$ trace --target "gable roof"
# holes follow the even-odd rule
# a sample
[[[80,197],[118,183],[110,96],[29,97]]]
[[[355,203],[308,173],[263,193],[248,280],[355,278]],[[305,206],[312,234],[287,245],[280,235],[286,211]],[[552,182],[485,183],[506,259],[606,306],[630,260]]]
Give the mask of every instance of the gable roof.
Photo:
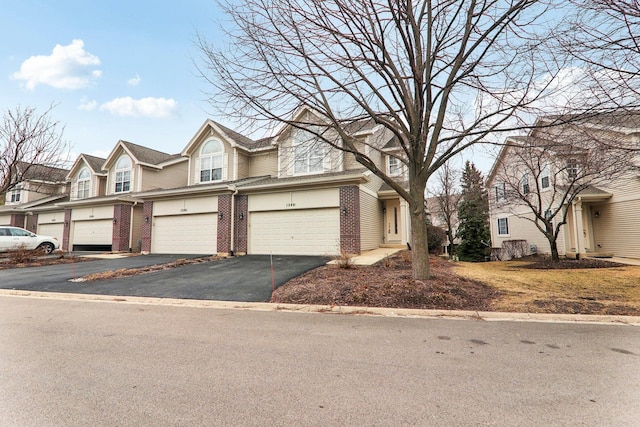
[[[173,161],[179,161],[184,160],[180,154],[170,154],[146,147],[126,141],[120,140],[113,149],[101,167],[102,169],[107,170],[112,162],[114,162],[119,149],[122,149],[132,157],[135,162],[146,166],[150,166],[159,169],[161,164]]]
[[[627,134],[636,133],[640,132],[640,110],[615,110],[617,111],[577,114],[552,115],[541,117],[538,121],[551,123],[556,122],[560,124],[567,123],[572,123],[578,125],[589,126],[605,130],[611,130]]]
[[[223,139],[233,147],[239,147],[247,151],[255,151],[273,148],[271,142],[272,138],[263,138],[257,141],[251,139],[211,119],[207,119],[194,135],[181,152],[181,156],[187,156],[194,146],[200,143],[204,135],[216,133]]]
[[[17,162],[16,167],[18,171],[18,174],[22,175],[22,180],[34,180],[58,183],[66,181],[66,177],[69,170],[61,168],[48,166],[39,164],[29,164],[25,162]]]
[[[86,164],[90,168],[94,174],[99,175],[106,175],[106,171],[102,170],[102,166],[106,159],[94,156],[92,156],[87,154],[81,153],[76,160],[68,172],[67,176],[67,180],[71,180],[82,164]]]

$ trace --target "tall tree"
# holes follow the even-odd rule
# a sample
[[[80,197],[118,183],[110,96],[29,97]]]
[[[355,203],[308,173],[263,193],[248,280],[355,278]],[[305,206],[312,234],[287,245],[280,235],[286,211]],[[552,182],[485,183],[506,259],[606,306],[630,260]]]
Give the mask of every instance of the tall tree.
[[[414,279],[427,279],[430,274],[426,247],[425,192],[429,178],[448,160],[478,142],[503,140],[499,133],[528,128],[526,118],[540,115],[539,109],[551,105],[547,98],[561,90],[567,71],[581,65],[593,68],[597,66],[558,48],[573,26],[567,2],[536,0],[456,0],[443,1],[411,0],[378,1],[374,0],[233,0],[222,5],[233,26],[228,31],[230,44],[218,48],[200,34],[197,43],[204,57],[200,73],[211,84],[210,103],[246,126],[255,128],[256,120],[283,123],[296,128],[307,128],[316,124],[294,113],[302,106],[317,112],[332,132],[313,131],[317,138],[334,147],[354,154],[357,161],[372,171],[408,202],[410,213]],[[398,157],[408,172],[408,185],[389,175],[377,161],[381,146],[362,147],[352,129],[364,119],[370,119],[393,135],[400,149]],[[563,101],[558,110],[575,107],[574,102],[579,102],[580,111],[590,112],[602,105],[601,97],[555,97],[556,102]],[[597,89],[599,81],[584,77],[580,84]]]
[[[32,169],[40,165],[56,168],[62,168],[68,161],[68,145],[62,138],[64,129],[62,125],[51,117],[52,107],[39,114],[34,107],[16,107],[5,112],[0,130],[0,194],[4,194],[12,189],[26,178]]]
[[[430,214],[436,217],[438,223],[444,226],[449,244],[448,251],[451,256],[455,255],[455,250],[454,241],[457,236],[458,224],[458,207],[461,195],[459,191],[456,191],[457,183],[459,175],[456,170],[452,168],[450,162],[446,162],[438,172],[436,176],[436,184],[433,208]]]
[[[485,188],[483,176],[473,163],[467,161],[462,173],[461,184],[462,190],[460,204],[458,210],[459,221],[460,223],[458,233],[461,243],[458,249],[458,254],[461,260],[470,261],[480,261],[484,260],[485,254],[485,248],[490,247],[489,212],[489,205],[487,192]]]

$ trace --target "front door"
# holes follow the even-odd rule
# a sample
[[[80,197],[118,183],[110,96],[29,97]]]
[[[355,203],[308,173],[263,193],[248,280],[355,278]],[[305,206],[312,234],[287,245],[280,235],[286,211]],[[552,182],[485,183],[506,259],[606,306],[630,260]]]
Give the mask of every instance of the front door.
[[[390,200],[385,202],[384,229],[385,237],[386,237],[385,242],[390,244],[395,243],[401,243],[401,227],[400,204],[399,200]]]

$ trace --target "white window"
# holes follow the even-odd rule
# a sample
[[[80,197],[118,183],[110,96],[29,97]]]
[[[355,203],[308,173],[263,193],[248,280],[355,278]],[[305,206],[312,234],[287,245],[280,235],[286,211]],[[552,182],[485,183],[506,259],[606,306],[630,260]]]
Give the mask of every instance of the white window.
[[[387,156],[387,172],[389,176],[398,176],[402,174],[402,164],[400,160],[398,158],[390,156]]]
[[[504,236],[509,234],[508,218],[499,218],[497,219],[498,231],[498,235]]]
[[[294,148],[294,174],[304,174],[315,173],[324,171],[324,165],[323,165],[325,154],[323,144],[315,138],[314,134],[305,130],[299,130],[296,134],[293,144]]]
[[[130,191],[131,173],[131,169],[132,165],[131,161],[129,157],[123,154],[118,160],[116,164],[115,191],[117,193]]]
[[[530,190],[529,179],[528,174],[524,174],[521,180],[521,192],[524,196],[525,195],[529,194]]]
[[[567,162],[567,172],[568,178],[572,179],[576,179],[578,176],[578,163],[576,159],[569,159]]]
[[[10,197],[10,202],[13,203],[19,203],[21,199],[21,188],[18,184],[15,188],[11,190]]]
[[[200,152],[200,176],[199,178],[200,182],[208,182],[221,181],[223,178],[223,158],[224,152],[222,143],[217,140],[210,140],[203,145]]]
[[[91,176],[89,170],[85,167],[79,172],[77,180],[77,199],[81,199],[88,198],[90,194],[90,178]]]
[[[505,182],[503,182],[496,185],[495,190],[496,201],[502,201],[506,200],[506,186]]]
[[[540,176],[540,184],[542,189],[545,189],[550,187],[550,176],[549,167],[550,166],[546,165],[542,168]]]

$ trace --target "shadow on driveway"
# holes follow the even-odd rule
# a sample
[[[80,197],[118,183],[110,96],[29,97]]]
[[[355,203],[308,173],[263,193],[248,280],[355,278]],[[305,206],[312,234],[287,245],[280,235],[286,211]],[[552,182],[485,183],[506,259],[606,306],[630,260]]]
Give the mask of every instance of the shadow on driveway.
[[[249,255],[198,264],[189,265],[122,278],[89,282],[69,282],[74,276],[79,277],[98,272],[113,271],[123,268],[135,268],[171,262],[181,258],[195,258],[197,255],[158,255],[154,254],[132,257],[86,262],[73,265],[67,264],[39,267],[4,270],[0,271],[0,288],[21,290],[123,296],[130,296],[250,302],[262,302],[270,300],[272,287],[270,255]],[[302,273],[325,264],[329,259],[325,257],[315,256],[273,256],[273,260],[276,288]]]

